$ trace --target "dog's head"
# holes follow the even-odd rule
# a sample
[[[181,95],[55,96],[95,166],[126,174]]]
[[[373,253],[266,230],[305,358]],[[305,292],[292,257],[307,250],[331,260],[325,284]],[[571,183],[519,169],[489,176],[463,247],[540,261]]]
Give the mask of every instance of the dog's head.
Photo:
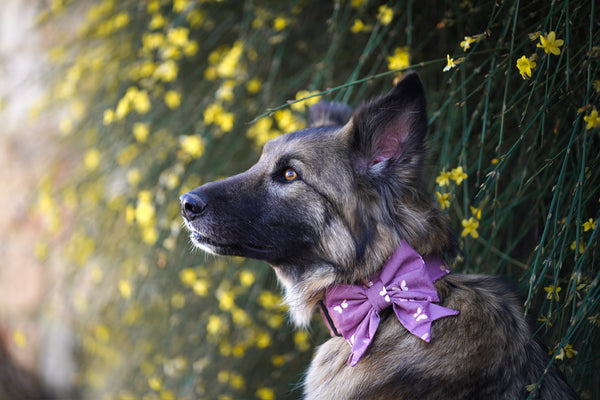
[[[182,213],[193,243],[208,252],[221,255],[233,255],[265,260],[273,266],[286,291],[286,299],[295,322],[300,325],[308,323],[312,310],[326,288],[335,283],[355,283],[378,271],[402,240],[406,241],[422,255],[453,251],[453,240],[445,219],[424,190],[422,171],[427,125],[424,89],[417,75],[412,73],[398,83],[388,94],[363,104],[353,114],[347,107],[334,103],[319,103],[312,108],[310,128],[281,136],[267,143],[258,162],[247,171],[229,178],[206,184],[181,196]]]

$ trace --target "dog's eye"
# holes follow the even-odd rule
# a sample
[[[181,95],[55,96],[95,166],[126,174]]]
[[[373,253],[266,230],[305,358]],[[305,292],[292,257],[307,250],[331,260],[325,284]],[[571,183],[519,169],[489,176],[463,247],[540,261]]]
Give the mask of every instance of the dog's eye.
[[[296,180],[298,178],[298,174],[297,173],[294,169],[290,168],[289,168],[285,170],[284,175],[285,180],[289,182]]]

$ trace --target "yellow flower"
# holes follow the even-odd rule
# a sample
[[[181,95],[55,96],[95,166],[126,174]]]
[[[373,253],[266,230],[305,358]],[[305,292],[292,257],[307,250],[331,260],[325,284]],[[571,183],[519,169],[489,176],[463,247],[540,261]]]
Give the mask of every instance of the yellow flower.
[[[274,117],[277,122],[278,126],[283,130],[287,132],[303,129],[305,126],[304,122],[301,120],[288,109],[283,109],[275,112]]]
[[[69,118],[65,118],[60,121],[59,126],[59,131],[65,136],[72,132],[73,126],[73,120]]]
[[[299,351],[308,351],[311,347],[309,339],[309,336],[307,332],[299,330],[294,333],[294,342]]]
[[[387,58],[388,62],[388,70],[394,70],[406,68],[410,65],[409,56],[409,51],[408,47],[400,47],[395,49],[394,55]]]
[[[216,124],[220,127],[223,132],[230,132],[233,127],[235,119],[234,114],[229,112],[224,112],[216,117]]]
[[[206,16],[206,13],[197,9],[193,9],[187,14],[186,19],[189,23],[192,29],[196,29],[200,27],[204,21]]]
[[[473,216],[477,219],[481,219],[482,208],[476,208],[472,206],[469,206],[469,207],[471,211]]]
[[[243,377],[237,374],[232,373],[230,376],[230,385],[235,389],[242,389],[245,385],[245,381]]]
[[[582,241],[581,243],[580,241],[578,250],[580,254],[583,254],[585,250],[585,247]],[[573,241],[570,246],[570,248],[571,250],[575,250],[577,247],[576,241]]]
[[[259,92],[261,87],[261,82],[260,80],[255,78],[250,80],[246,83],[246,90],[251,94],[255,94]]]
[[[443,68],[443,72],[446,72],[453,68],[457,66],[457,65],[454,59],[450,58],[450,57],[447,53],[447,65]]]
[[[176,62],[172,60],[168,60],[161,64],[154,70],[153,75],[154,79],[159,80],[166,82],[171,82],[175,80],[177,76],[178,72],[178,66]]]
[[[355,8],[359,8],[363,6],[366,2],[366,0],[351,0],[351,7]]]
[[[127,179],[130,185],[134,187],[138,185],[141,179],[141,172],[136,168],[129,170],[127,174]]]
[[[197,42],[195,41],[190,41],[183,49],[184,54],[188,57],[192,57],[193,56],[197,53],[199,46]]]
[[[446,172],[444,168],[436,179],[436,183],[441,187],[448,185],[449,185],[449,180],[451,176],[451,172]]]
[[[546,287],[543,288],[547,292],[546,299],[550,300],[553,298],[557,301],[561,300],[560,299],[558,293],[562,290],[560,287],[556,287],[556,289],[554,285],[550,285]]]
[[[144,52],[150,52],[155,49],[159,48],[163,45],[165,41],[165,36],[161,33],[144,33],[142,37],[142,47]]]
[[[600,120],[597,109],[594,107],[590,114],[586,116],[584,116],[584,120],[587,124],[586,125],[586,130],[589,130],[595,128],[599,128],[600,126]]]
[[[260,387],[256,392],[256,396],[261,400],[274,400],[275,398],[275,393],[272,389],[264,387]]]
[[[134,108],[138,114],[144,114],[149,111],[151,107],[150,100],[148,94],[146,90],[138,91],[136,90],[134,95],[132,101]]]
[[[139,225],[143,227],[149,227],[153,225],[156,212],[154,207],[151,201],[151,196],[149,192],[145,191],[141,191],[138,195],[138,200],[137,205],[135,209],[135,218]]]
[[[166,22],[164,18],[161,14],[154,14],[149,24],[149,29],[152,30],[158,29],[163,27],[164,25],[165,27]]]
[[[109,109],[108,109],[104,111],[103,116],[103,123],[105,126],[109,125],[113,122],[115,117],[114,112],[113,110]]]
[[[139,148],[136,144],[132,144],[127,146],[118,153],[116,159],[119,165],[125,167],[131,164],[132,161],[136,158],[139,153]]]
[[[272,292],[265,290],[259,295],[258,302],[263,308],[273,310],[271,309],[276,309],[281,308],[282,301],[281,297],[276,295]]]
[[[180,140],[181,146],[182,151],[187,154],[194,158],[198,158],[202,155],[204,151],[204,146],[201,137],[198,135],[190,135],[188,136],[182,136]]]
[[[477,229],[479,225],[479,221],[476,219],[472,217],[471,216],[468,220],[464,219],[462,221],[463,231],[461,235],[463,237],[465,237],[470,234],[473,238],[478,238],[479,236]]]
[[[89,149],[84,156],[84,166],[86,170],[91,172],[97,169],[100,163],[100,152],[96,149]]]
[[[240,282],[243,287],[247,287],[251,286],[254,282],[255,281],[255,277],[253,273],[252,272],[247,270],[242,270],[244,271],[241,271],[239,279],[240,279]]]
[[[210,104],[205,110],[203,114],[203,120],[206,125],[211,124],[215,122],[216,117],[220,114],[224,112],[224,111],[223,107],[219,104]]]
[[[132,291],[131,285],[128,281],[124,280],[120,280],[118,286],[121,295],[124,299],[128,299],[131,297]]]
[[[134,207],[130,204],[129,203],[126,207],[125,212],[125,219],[127,223],[128,224],[132,224],[135,219],[135,211]]]
[[[234,77],[240,59],[243,51],[243,46],[240,41],[236,41],[230,50],[226,52],[219,63],[216,67],[216,72],[219,77],[224,78],[230,78]]]
[[[27,339],[25,334],[20,330],[15,330],[13,333],[13,340],[16,345],[20,348],[24,348],[25,347],[27,343]]]
[[[273,26],[276,31],[282,31],[288,25],[288,21],[286,18],[282,17],[276,17],[273,22]]]
[[[189,4],[189,0],[174,0],[173,3],[173,11],[180,13],[184,11],[188,6]],[[164,399],[162,400],[166,400],[168,399]]]
[[[462,166],[458,166],[460,167],[455,168],[450,171],[450,179],[454,180],[457,184],[458,185],[460,185],[464,179],[466,179],[468,176],[463,170]]]
[[[156,391],[160,391],[162,388],[162,382],[160,378],[156,377],[152,377],[148,379],[148,385],[152,390]]]
[[[296,102],[293,103],[289,106],[295,111],[303,112],[306,108],[308,106],[315,104],[319,101],[319,96],[315,96],[314,95],[320,92],[318,91],[313,91],[301,90],[297,92],[295,98]],[[300,100],[304,98],[306,100]],[[277,115],[283,115],[282,113]],[[314,96],[313,98],[309,96]],[[291,118],[291,113],[289,115]]]
[[[176,46],[183,47],[189,42],[188,36],[189,34],[189,29],[181,26],[176,28],[169,30],[167,34],[167,40],[172,44]]]
[[[228,311],[232,309],[235,306],[234,297],[229,291],[225,291],[220,295],[219,304],[219,308],[224,311]]]
[[[449,201],[450,195],[449,193],[445,193],[435,192],[436,196],[442,210],[443,210],[449,207],[450,203]]]
[[[516,65],[523,79],[526,79],[531,78],[532,74],[532,69],[535,68],[536,64],[534,60],[528,58],[523,55],[519,60],[518,58]]]
[[[209,286],[207,281],[203,279],[198,279],[200,280],[195,281],[192,287],[193,290],[195,294],[201,297],[206,297],[208,294],[208,290]]]
[[[578,353],[577,351],[573,349],[572,345],[568,344],[566,344],[559,352],[555,357],[557,359],[563,360],[566,354],[567,358],[571,358],[577,355]]]
[[[247,132],[247,137],[253,140],[257,145],[257,146],[261,147],[268,141],[280,135],[282,133],[276,129],[272,129],[273,125],[273,120],[270,118],[262,118],[249,128]]]
[[[389,7],[386,5],[381,5],[378,9],[378,14],[377,18],[382,25],[386,26],[390,24],[394,16],[393,9]]]
[[[545,36],[539,36],[540,42],[536,46],[543,49],[546,54],[550,54],[559,55],[560,51],[559,47],[563,45],[564,40],[560,39],[556,39],[556,35],[554,31],[552,31]]]
[[[469,49],[471,44],[476,42],[476,39],[473,38],[469,36],[465,36],[464,39],[464,41],[461,41],[460,45],[463,49],[465,52]]]
[[[272,343],[272,339],[268,332],[261,332],[256,335],[256,346],[261,349],[263,349],[271,345]]]
[[[206,329],[207,329],[207,333],[214,335],[218,334],[222,330],[223,326],[220,317],[215,315],[210,315],[209,318]]]
[[[103,342],[108,342],[110,339],[110,332],[109,328],[105,325],[103,324],[99,324],[101,325],[96,326],[94,330],[94,335],[98,341]]]
[[[250,322],[250,319],[245,311],[239,308],[234,308],[231,313],[233,322],[237,325],[242,326],[248,326]]]
[[[552,327],[552,324],[550,320],[546,316],[542,315],[538,318],[538,320],[539,322],[546,323],[548,327]]]
[[[351,28],[350,29],[351,32],[356,34],[357,33],[370,31],[373,27],[370,25],[365,25],[362,20],[358,19],[355,19]]]
[[[114,27],[115,29],[119,29],[125,26],[129,23],[130,19],[129,14],[126,12],[121,12],[116,15],[113,20]]]
[[[590,219],[583,224],[584,232],[595,229],[596,227],[596,223],[592,218],[588,218]]]
[[[233,80],[226,80],[219,88],[216,93],[216,98],[220,100],[226,101],[228,102],[233,100],[234,99],[234,95],[235,83]]]
[[[181,103],[181,94],[178,92],[174,90],[168,90],[164,96],[164,100],[166,104],[170,109],[174,109],[178,107]]]
[[[149,134],[149,124],[145,123],[137,122],[133,124],[133,134],[136,140],[140,143],[145,143]]]
[[[564,348],[566,354],[568,358],[571,358],[578,354],[579,353],[575,350],[573,348],[570,344],[566,344]]]

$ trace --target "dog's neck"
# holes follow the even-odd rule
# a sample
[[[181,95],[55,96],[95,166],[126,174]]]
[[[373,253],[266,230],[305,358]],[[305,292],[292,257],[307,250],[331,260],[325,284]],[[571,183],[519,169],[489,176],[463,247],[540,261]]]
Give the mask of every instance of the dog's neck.
[[[318,303],[324,296],[325,290],[329,287],[335,284],[334,277],[334,269],[331,265],[317,269],[318,272],[305,273],[303,277],[294,283],[288,278],[281,268],[274,267],[277,276],[284,288],[285,295],[284,300],[285,304],[289,307],[289,312],[293,323],[298,327],[306,328],[309,324],[313,313]]]
[[[289,311],[292,322],[298,327],[308,327],[315,309],[324,298],[327,290],[339,283],[334,280],[335,275],[333,266],[328,265],[313,269],[305,273],[300,279],[292,280],[285,274],[285,268],[273,266],[277,276],[284,288],[285,295],[284,300],[285,304],[289,307]],[[429,271],[433,282],[450,271],[443,261],[442,257],[438,255],[430,255],[425,257],[426,265],[433,270]],[[388,264],[387,260],[380,269],[383,269]],[[395,254],[400,250],[396,250]],[[394,257],[393,254],[390,259]]]
[[[394,253],[379,272],[371,276],[360,284],[349,284],[333,285],[326,290],[325,299],[319,303],[324,319],[330,330],[332,336],[343,336],[353,349],[348,363],[352,366],[356,365],[367,349],[380,322],[380,313],[385,310],[391,308],[403,326],[412,334],[426,342],[431,341],[431,323],[435,320],[456,314],[459,312],[438,305],[439,298],[433,282],[450,272],[446,263],[439,257],[422,257],[406,243],[402,242]]]

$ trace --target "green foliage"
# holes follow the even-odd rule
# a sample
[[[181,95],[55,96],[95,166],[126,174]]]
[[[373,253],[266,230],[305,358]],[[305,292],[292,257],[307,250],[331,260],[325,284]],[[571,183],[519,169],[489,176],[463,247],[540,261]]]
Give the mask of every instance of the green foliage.
[[[327,337],[321,323],[315,320],[312,333],[295,332],[285,318],[273,275],[268,266],[254,261],[209,257],[192,250],[180,221],[178,196],[200,184],[244,170],[257,159],[261,145],[271,137],[306,126],[305,106],[319,98],[312,95],[356,105],[365,98],[386,92],[405,69],[417,70],[427,87],[430,118],[431,186],[455,224],[462,248],[455,270],[504,274],[519,283],[527,311],[553,359],[579,393],[599,399],[598,383],[594,378],[599,354],[598,217],[600,195],[598,99],[600,90],[598,12],[594,2],[498,1],[374,2],[365,0],[273,2],[188,0],[56,1],[40,15],[40,23],[58,26],[75,18],[81,21],[48,56],[60,72],[38,109],[60,113],[65,151],[81,154],[78,165],[57,165],[40,185],[37,209],[45,218],[49,244],[62,249],[67,292],[81,344],[78,386],[86,399],[298,398],[302,391],[296,387],[316,345]]]

